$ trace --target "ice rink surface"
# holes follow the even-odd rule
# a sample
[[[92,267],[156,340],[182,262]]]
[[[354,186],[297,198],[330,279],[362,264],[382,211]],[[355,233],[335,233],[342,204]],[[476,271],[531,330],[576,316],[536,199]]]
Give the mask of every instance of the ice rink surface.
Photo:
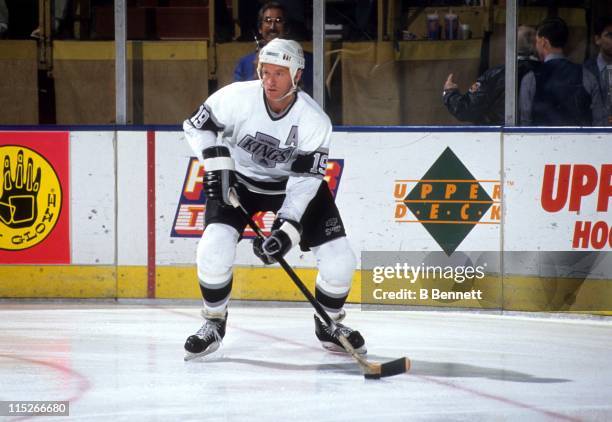
[[[612,321],[600,319],[577,319],[450,312],[393,311],[363,311],[358,307],[348,309],[346,324],[361,331],[369,348],[368,360],[384,361],[407,355],[413,363],[408,374],[376,380],[365,380],[351,357],[324,351],[314,335],[313,312],[309,308],[231,303],[227,331],[221,350],[203,360],[183,362],[183,344],[186,338],[200,327],[199,305],[184,305],[100,302],[31,303],[0,301],[0,400],[69,400],[70,417],[33,418],[29,420],[168,421],[396,421],[430,420],[453,421],[612,420]]]

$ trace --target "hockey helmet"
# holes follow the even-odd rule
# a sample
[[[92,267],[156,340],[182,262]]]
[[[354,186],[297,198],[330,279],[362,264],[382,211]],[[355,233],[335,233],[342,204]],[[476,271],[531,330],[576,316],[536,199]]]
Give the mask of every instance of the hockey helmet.
[[[257,72],[260,79],[262,79],[261,73],[262,65],[265,63],[286,67],[289,69],[293,85],[295,89],[295,79],[298,69],[304,69],[305,63],[303,50],[299,43],[293,40],[275,38],[266,44],[260,51]]]

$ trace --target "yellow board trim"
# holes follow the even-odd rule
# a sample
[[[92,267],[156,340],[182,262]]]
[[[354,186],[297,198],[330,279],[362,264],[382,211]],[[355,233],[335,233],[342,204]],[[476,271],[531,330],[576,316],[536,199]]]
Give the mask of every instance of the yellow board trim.
[[[471,39],[467,40],[424,41],[405,41],[399,42],[399,50],[396,54],[396,60],[401,61],[438,61],[443,60],[476,59],[480,59],[482,44],[482,39]]]
[[[305,301],[302,294],[288,277],[281,268],[246,267],[236,267],[234,271],[232,298],[239,300]],[[167,299],[173,298],[186,299],[201,299],[201,294],[197,282],[197,275],[195,267],[187,266],[183,267],[157,267],[156,274],[156,297]],[[296,269],[296,273],[309,289],[313,292],[317,271],[314,269]],[[354,282],[348,300],[355,303],[360,302],[361,288],[360,273],[356,271]]]
[[[148,293],[147,288],[148,271],[146,266],[119,266],[117,269],[117,298],[146,298]]]
[[[143,266],[128,266],[42,265],[1,265],[0,270],[0,298],[147,298],[147,268]],[[588,280],[583,282],[575,279],[549,279],[542,277],[511,276],[505,278],[503,288],[497,279],[484,280],[482,286],[488,285],[488,297],[494,297],[499,293],[503,309],[514,311],[586,313],[612,316],[612,280]],[[232,298],[237,300],[304,301],[302,294],[280,267],[236,267],[234,274]],[[156,299],[200,299],[195,266],[161,266],[156,268]],[[357,270],[348,301],[352,303],[361,303],[361,272]],[[313,292],[317,269],[296,269],[297,273],[309,289]],[[469,307],[466,302],[442,303],[432,301],[424,306],[457,307]],[[489,304],[483,302],[471,308],[496,309]]]
[[[37,42],[33,40],[0,40],[0,60],[38,60]]]
[[[117,294],[116,270],[114,266],[94,266],[46,265],[41,266],[29,265],[25,266],[0,266],[0,297],[5,298],[115,298]]]
[[[208,56],[208,49],[206,41],[128,41],[127,46],[127,56],[128,60],[132,60],[135,56],[139,59],[144,60],[176,61],[195,60],[207,60]],[[115,45],[114,41],[54,41],[53,46],[53,54],[54,60],[115,60]]]

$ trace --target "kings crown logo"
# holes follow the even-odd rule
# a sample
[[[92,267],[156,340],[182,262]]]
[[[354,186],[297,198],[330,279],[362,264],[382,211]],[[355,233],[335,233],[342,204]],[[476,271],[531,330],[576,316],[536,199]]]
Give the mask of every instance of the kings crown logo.
[[[22,146],[10,146],[0,146],[0,156],[3,160],[2,181],[0,188],[0,249],[9,250],[23,250],[39,244],[51,233],[59,218],[62,202],[62,193],[59,179],[51,164],[43,157],[33,150]]]
[[[287,163],[295,149],[294,147],[284,148],[279,148],[280,141],[274,137],[258,132],[257,132],[255,137],[248,135],[243,138],[238,144],[238,146],[251,155],[253,161],[264,167],[270,168],[274,168],[277,163]]]

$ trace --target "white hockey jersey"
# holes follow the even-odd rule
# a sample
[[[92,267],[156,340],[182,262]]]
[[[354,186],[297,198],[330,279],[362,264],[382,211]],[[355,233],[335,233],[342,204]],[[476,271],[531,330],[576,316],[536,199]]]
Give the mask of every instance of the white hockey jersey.
[[[256,182],[287,182],[285,200],[279,212],[284,217],[299,221],[306,207],[317,191],[325,172],[332,128],[329,118],[312,98],[302,91],[298,92],[295,101],[280,116],[274,116],[266,106],[263,89],[260,81],[237,82],[222,88],[211,95],[183,125],[186,137],[196,156],[202,159],[201,150],[219,143],[228,147],[235,162],[236,172]],[[258,187],[245,183],[252,191]]]

